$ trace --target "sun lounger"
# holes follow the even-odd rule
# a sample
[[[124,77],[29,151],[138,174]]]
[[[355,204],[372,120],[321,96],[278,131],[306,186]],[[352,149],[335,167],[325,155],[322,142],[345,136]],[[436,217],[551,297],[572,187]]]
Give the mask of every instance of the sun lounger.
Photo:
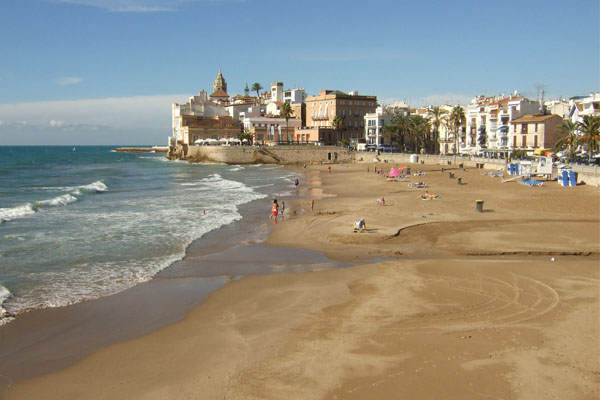
[[[532,187],[538,187],[543,186],[543,182],[531,179],[529,179],[525,180],[519,181],[519,183]]]

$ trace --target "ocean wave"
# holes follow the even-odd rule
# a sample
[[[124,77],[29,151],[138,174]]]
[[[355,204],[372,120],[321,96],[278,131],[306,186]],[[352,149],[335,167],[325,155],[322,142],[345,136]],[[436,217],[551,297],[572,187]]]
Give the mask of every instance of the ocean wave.
[[[75,192],[74,194],[93,193],[104,192],[108,190],[108,188],[104,182],[100,181],[96,181],[92,183],[87,185],[79,186]]]
[[[275,185],[274,183],[270,183],[268,184],[253,186],[250,188],[254,189],[258,189],[266,187],[270,187]]]
[[[36,211],[31,204],[23,205],[11,208],[0,208],[0,223],[5,222],[35,214]]]
[[[50,199],[33,202],[18,206],[9,208],[0,208],[0,224],[6,222],[26,217],[34,214],[44,208],[66,206],[78,201],[78,196],[108,191],[108,187],[101,181],[96,181],[90,184],[81,186],[74,188],[70,192]]]
[[[38,248],[45,247],[47,243],[55,243],[61,254],[77,254],[76,259],[59,260],[62,268],[47,269],[25,277],[27,281],[25,288],[10,286],[15,295],[5,299],[3,307],[17,315],[32,309],[59,307],[110,295],[149,280],[159,272],[184,257],[187,246],[207,233],[242,218],[238,206],[267,196],[246,183],[225,179],[217,172],[202,178],[198,177],[179,184],[174,195],[177,201],[173,202],[171,192],[146,198],[137,207],[132,207],[128,198],[120,199],[116,191],[111,203],[116,205],[108,213],[103,206],[87,211],[83,216],[73,213],[76,222],[84,218],[86,223],[66,225],[62,230],[60,242],[42,242]],[[87,185],[77,187],[63,195],[44,201],[46,207],[57,206],[85,198],[75,193],[100,193],[109,189],[101,180]],[[49,263],[57,260],[46,260],[43,249],[36,257]],[[32,203],[23,207],[31,213],[36,213]],[[123,248],[143,249],[139,251],[123,252]],[[202,223],[189,223],[200,219]],[[52,236],[44,235],[45,240]],[[272,182],[264,186],[273,186]]]
[[[229,168],[228,171],[233,172],[240,171],[246,169],[243,166],[239,165],[234,165],[236,166],[232,166],[232,168]]]
[[[204,178],[200,181],[203,182],[212,182],[221,181],[223,180],[222,176],[217,173],[209,175],[207,178]]]
[[[13,315],[3,308],[4,302],[12,296],[11,292],[6,288],[4,286],[0,285],[0,326],[4,324],[13,319]]]
[[[70,194],[66,194],[64,195],[58,196],[52,199],[46,200],[41,201],[32,203],[33,208],[36,212],[41,208],[51,207],[64,206],[76,202],[78,199],[74,196]]]

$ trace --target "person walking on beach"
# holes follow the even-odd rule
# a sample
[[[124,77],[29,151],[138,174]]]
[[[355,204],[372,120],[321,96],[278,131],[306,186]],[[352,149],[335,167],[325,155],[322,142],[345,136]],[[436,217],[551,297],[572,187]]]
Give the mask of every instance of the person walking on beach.
[[[331,173],[331,167],[329,164],[328,168],[328,172]]]
[[[300,179],[296,178],[294,184],[295,182],[295,187],[297,191],[299,184],[299,180]]]
[[[281,210],[281,214],[283,220],[285,209],[285,201],[282,201]]]

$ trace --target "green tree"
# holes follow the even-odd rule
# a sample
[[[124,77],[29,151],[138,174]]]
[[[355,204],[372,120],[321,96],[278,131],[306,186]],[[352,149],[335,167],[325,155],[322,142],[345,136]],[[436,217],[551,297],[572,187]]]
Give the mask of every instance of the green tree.
[[[430,138],[428,134],[427,140],[429,143],[427,144],[429,152],[436,154],[439,147],[438,145],[439,135],[439,129],[446,121],[448,117],[448,111],[440,106],[433,106],[428,109],[428,117],[432,128],[431,133],[434,134]]]
[[[253,136],[250,132],[246,131],[243,131],[237,135],[237,138],[243,141],[245,139],[251,144],[253,141]]]
[[[421,150],[425,150],[430,133],[431,129],[430,121],[426,118],[420,115],[411,115],[409,118],[410,135],[413,141],[414,145],[414,152],[416,153]]]
[[[332,123],[332,126],[336,132],[336,143],[340,143],[340,131],[344,126],[344,119],[345,118],[340,115],[336,115]]]
[[[563,123],[557,127],[560,132],[561,132],[562,136],[554,145],[553,150],[555,153],[566,150],[568,153],[568,158],[573,158],[577,147],[579,144],[579,137],[577,133],[577,127],[575,123],[568,119],[565,119]]]
[[[404,112],[398,112],[394,114],[391,120],[388,124],[384,126],[384,132],[390,133],[392,141],[392,143],[397,145],[402,151],[406,152],[408,149],[408,145],[410,133],[410,122],[409,118]]]
[[[449,118],[450,126],[451,126],[455,144],[454,151],[455,154],[459,152],[458,139],[462,126],[466,124],[466,117],[465,112],[462,106],[456,105],[450,113]]]
[[[252,85],[251,89],[252,91],[256,91],[257,95],[257,97],[260,97],[259,91],[263,89],[263,87],[259,84],[261,83],[256,82]]]
[[[289,102],[284,102],[286,103],[283,103],[280,109],[280,116],[286,119],[286,140],[289,141],[288,122],[290,117],[293,116],[293,111]]]
[[[594,152],[600,151],[600,116],[585,115],[582,121],[578,121],[576,125],[577,128],[582,135],[579,139],[580,143],[585,143],[587,148],[588,154],[588,159],[591,161],[592,156]]]

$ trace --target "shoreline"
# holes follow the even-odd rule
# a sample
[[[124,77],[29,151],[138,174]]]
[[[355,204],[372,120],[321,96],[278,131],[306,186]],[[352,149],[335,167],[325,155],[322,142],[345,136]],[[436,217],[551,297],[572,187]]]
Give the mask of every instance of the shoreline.
[[[269,197],[240,205],[239,211],[243,218],[208,233],[188,245],[184,257],[159,272],[151,279],[112,295],[92,299],[61,307],[36,309],[18,315],[16,319],[0,327],[0,394],[13,382],[55,372],[68,367],[103,347],[144,335],[184,319],[186,313],[206,299],[210,293],[245,274],[281,273],[268,265],[259,265],[256,256],[273,227],[271,222],[263,216],[269,212],[263,210],[264,202],[270,202]],[[309,265],[337,267],[336,263],[310,251],[287,249],[283,251],[294,260],[306,260]],[[279,253],[270,261],[274,266],[291,264],[289,268],[300,268]],[[234,258],[215,270],[213,258],[223,255]],[[238,267],[238,253],[247,258],[244,271]],[[294,196],[284,196],[285,200],[292,200]],[[189,268],[192,261],[198,268]],[[160,302],[155,302],[156,295],[160,297]]]
[[[209,398],[384,398],[401,394],[415,398],[447,396],[463,397],[594,398],[598,393],[598,304],[599,193],[593,188],[562,189],[557,187],[531,188],[515,184],[504,185],[469,169],[461,172],[464,185],[458,186],[434,165],[412,167],[426,170],[426,176],[387,183],[383,177],[365,171],[366,165],[352,164],[326,172],[326,166],[310,166],[307,176],[318,176],[327,195],[315,203],[315,210],[277,225],[264,245],[271,249],[290,247],[324,253],[328,258],[360,265],[326,271],[247,276],[217,289],[179,321],[144,336],[105,347],[67,369],[18,384],[6,393],[7,398],[30,398],[45,394],[47,398],[105,397],[118,398],[184,398],[202,393]],[[407,182],[424,179],[441,199],[423,202],[419,197],[423,190],[409,188]],[[353,222],[364,216],[370,229],[363,233],[352,233]],[[484,213],[476,213],[474,202],[482,197],[486,202]],[[565,252],[591,253],[586,256],[547,256]],[[385,207],[374,201],[385,195]],[[61,388],[48,396],[47,387]],[[149,379],[159,373],[160,380]]]

